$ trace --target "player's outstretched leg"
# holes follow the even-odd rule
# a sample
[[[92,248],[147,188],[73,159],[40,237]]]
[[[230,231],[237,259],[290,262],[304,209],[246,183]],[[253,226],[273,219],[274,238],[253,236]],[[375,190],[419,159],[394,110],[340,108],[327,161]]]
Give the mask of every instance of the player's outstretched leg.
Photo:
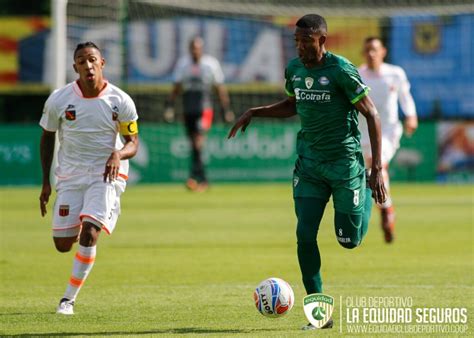
[[[326,204],[326,201],[316,198],[307,198],[295,197],[295,210],[297,218],[297,228],[296,232],[297,240],[297,249],[298,259],[302,275],[303,284],[306,290],[307,294],[322,292],[322,281],[320,273],[321,259],[317,241],[317,236],[319,225],[323,215]]]
[[[57,310],[57,314],[72,315],[74,314],[73,308],[75,300],[79,292],[94,264],[96,253],[96,244],[100,232],[99,223],[89,218],[84,219],[77,252],[74,258],[72,273],[70,278],[64,295],[60,301]]]

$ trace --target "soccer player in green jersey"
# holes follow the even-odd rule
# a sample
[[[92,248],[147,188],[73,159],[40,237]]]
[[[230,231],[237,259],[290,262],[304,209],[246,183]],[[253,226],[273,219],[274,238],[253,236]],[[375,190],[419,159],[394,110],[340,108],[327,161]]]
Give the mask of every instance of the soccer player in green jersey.
[[[372,206],[371,195],[378,204],[384,202],[386,198],[382,175],[381,152],[381,129],[377,111],[368,94],[369,88],[363,83],[355,66],[346,59],[326,51],[327,25],[324,18],[316,14],[309,14],[302,17],[297,21],[294,35],[298,57],[288,63],[285,74],[285,89],[288,96],[285,100],[267,106],[255,107],[248,110],[238,119],[230,131],[228,137],[234,137],[239,130],[245,131],[253,117],[270,117],[285,118],[298,114],[301,120],[301,128],[297,137],[297,157],[293,179],[293,195],[297,220],[297,252],[303,283],[308,294],[322,293],[321,260],[317,242],[319,225],[329,198],[332,194],[335,212],[334,225],[338,243],[345,248],[352,249],[360,245],[367,231]],[[358,125],[358,111],[366,118],[370,137],[372,157],[371,175],[367,186]],[[303,329],[315,329],[309,323]],[[329,328],[333,325],[331,319],[325,326]]]

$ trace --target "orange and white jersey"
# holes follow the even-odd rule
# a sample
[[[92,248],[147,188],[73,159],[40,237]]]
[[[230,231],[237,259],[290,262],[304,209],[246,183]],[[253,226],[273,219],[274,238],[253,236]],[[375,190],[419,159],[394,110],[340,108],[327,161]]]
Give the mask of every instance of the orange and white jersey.
[[[130,96],[120,89],[110,83],[106,83],[105,87],[97,97],[85,98],[76,80],[60,89],[56,90],[50,95],[45,104],[39,125],[47,131],[58,132],[59,144],[57,167],[55,172],[58,178],[67,178],[73,176],[85,174],[103,174],[106,162],[112,152],[123,147],[119,132],[129,125],[129,135],[137,132],[135,122],[138,118],[135,105]],[[128,173],[128,160],[122,160],[119,173],[126,177]]]
[[[374,71],[368,68],[367,65],[363,65],[359,68],[359,72],[364,83],[371,88],[370,96],[379,112],[382,130],[382,134],[394,139],[401,137],[402,127],[399,120],[398,109],[398,103],[406,116],[416,116],[416,110],[414,101],[410,92],[410,84],[404,70],[399,66],[383,63],[378,71]],[[370,144],[366,120],[361,116],[359,119],[360,124],[359,128],[362,134],[362,144]]]

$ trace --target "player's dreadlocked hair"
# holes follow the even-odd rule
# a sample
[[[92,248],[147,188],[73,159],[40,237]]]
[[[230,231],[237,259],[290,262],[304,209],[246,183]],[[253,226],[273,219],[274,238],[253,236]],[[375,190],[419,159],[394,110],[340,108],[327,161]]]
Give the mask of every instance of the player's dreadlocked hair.
[[[307,14],[302,17],[296,22],[296,26],[300,28],[308,28],[312,30],[313,32],[318,33],[327,33],[327,24],[325,19],[321,16],[317,14]]]
[[[78,51],[88,47],[94,48],[101,52],[99,48],[94,42],[89,41],[81,43],[80,43],[77,45],[73,55],[75,59],[76,54]]]

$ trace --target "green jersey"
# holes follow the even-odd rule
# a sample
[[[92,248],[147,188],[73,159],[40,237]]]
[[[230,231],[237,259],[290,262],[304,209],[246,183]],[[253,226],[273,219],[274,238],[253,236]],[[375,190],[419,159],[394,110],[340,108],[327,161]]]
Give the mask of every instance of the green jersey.
[[[285,90],[288,95],[296,98],[296,109],[301,121],[301,129],[298,134],[297,141],[297,154],[307,158],[323,160],[332,160],[351,156],[360,150],[360,134],[358,128],[358,112],[354,104],[367,95],[369,88],[362,81],[356,67],[343,57],[327,52],[325,53],[324,64],[307,69],[297,57],[288,63],[285,73]]]

